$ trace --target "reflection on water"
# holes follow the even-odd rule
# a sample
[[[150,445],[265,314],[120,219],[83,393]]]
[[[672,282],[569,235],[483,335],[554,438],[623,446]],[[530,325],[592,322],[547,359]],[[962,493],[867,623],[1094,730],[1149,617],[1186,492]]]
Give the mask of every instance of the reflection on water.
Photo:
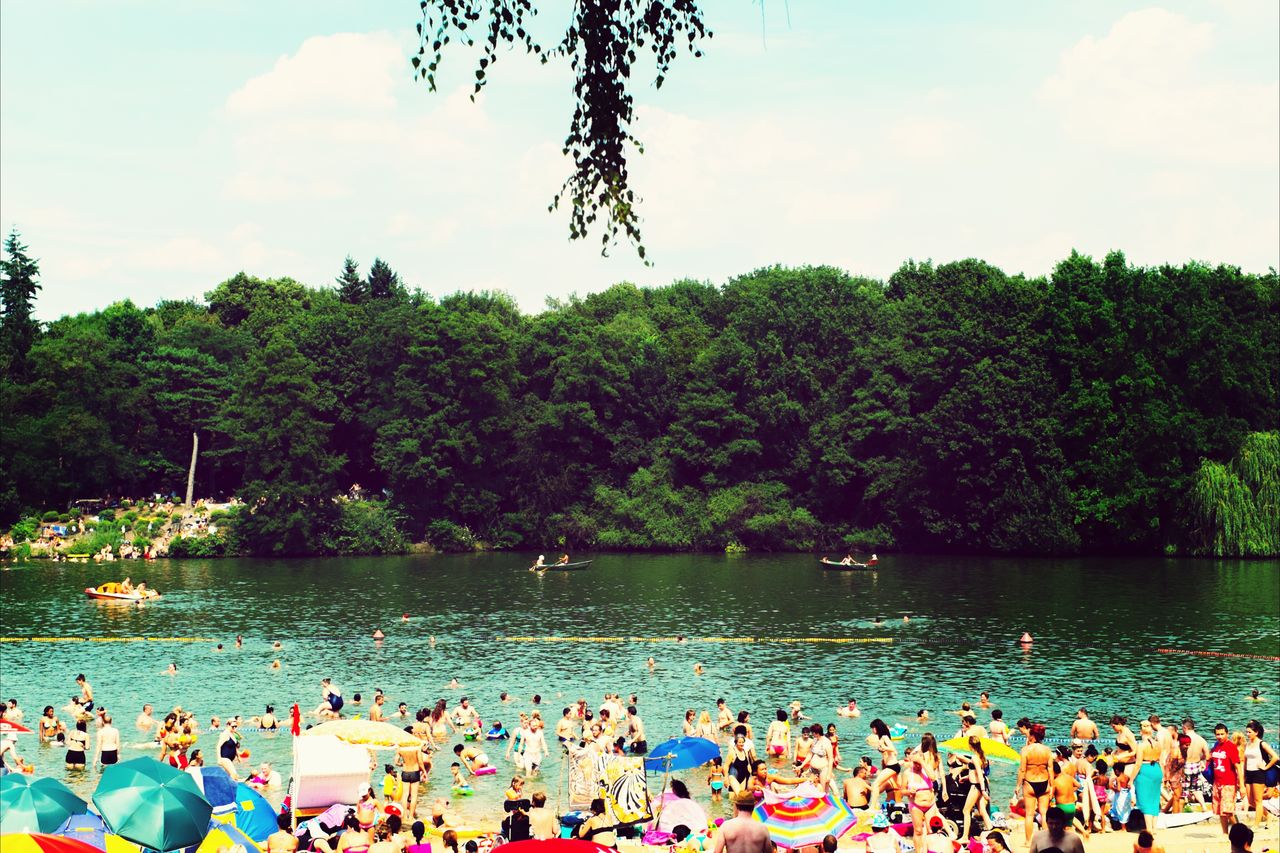
[[[32,724],[45,704],[64,707],[84,671],[130,743],[132,721],[144,702],[197,709],[200,717],[260,714],[265,705],[316,707],[323,675],[368,698],[376,687],[413,708],[468,693],[485,717],[512,725],[537,692],[551,728],[564,705],[582,696],[598,707],[604,692],[638,693],[651,744],[678,733],[684,709],[713,709],[721,695],[763,729],[774,710],[798,698],[815,720],[836,722],[848,766],[866,752],[867,723],[875,716],[910,725],[909,741],[926,728],[945,738],[955,733],[955,717],[943,713],[987,690],[1010,722],[1024,715],[1047,721],[1051,734],[1063,734],[1081,704],[1103,719],[1114,711],[1226,722],[1236,729],[1265,707],[1274,731],[1279,704],[1260,706],[1244,701],[1250,687],[1276,692],[1280,663],[1254,659],[1159,654],[1158,647],[1280,656],[1280,563],[1146,559],[1052,560],[890,556],[876,573],[823,572],[809,556],[599,555],[588,572],[533,575],[524,570],[533,554],[358,559],[176,561],[108,566],[35,563],[0,570],[0,634],[9,637],[209,638],[199,641],[0,643],[0,695],[17,698]],[[162,601],[142,608],[88,601],[81,590],[126,572],[166,593]],[[471,815],[494,810],[511,768],[501,762],[502,775],[477,781],[478,796],[453,804]],[[289,736],[248,733],[253,758],[289,766]],[[22,740],[19,747],[44,772],[64,779],[61,751]],[[427,796],[447,795],[451,742],[435,765]],[[619,642],[514,642],[506,637],[632,637]],[[861,719],[836,718],[834,711],[852,696],[865,711]],[[553,801],[562,770],[554,759],[543,770]],[[997,799],[1007,799],[1013,775],[1005,769],[996,778]],[[93,770],[68,780],[85,793],[98,775]],[[1016,642],[1024,629],[1036,638],[1028,654]],[[920,707],[935,716],[927,728],[914,723]],[[799,638],[836,638],[860,642],[780,642]],[[177,678],[160,674],[171,661],[180,667]],[[388,635],[382,644],[369,639],[375,627]],[[497,702],[501,690],[516,698],[509,706]],[[445,687],[456,676],[464,690]]]

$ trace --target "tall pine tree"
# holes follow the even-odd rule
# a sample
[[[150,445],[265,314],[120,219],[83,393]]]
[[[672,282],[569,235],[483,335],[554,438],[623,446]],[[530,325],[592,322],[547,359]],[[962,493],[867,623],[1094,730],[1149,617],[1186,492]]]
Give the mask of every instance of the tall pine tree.
[[[22,243],[16,227],[5,240],[4,248],[7,258],[0,262],[0,364],[7,375],[17,377],[25,374],[27,354],[39,331],[39,326],[32,316],[35,297],[41,286],[35,281],[39,274],[38,261],[27,256],[28,247]]]
[[[345,259],[342,273],[337,279],[339,295],[342,301],[349,304],[359,304],[363,302],[367,295],[366,285],[359,275],[357,262],[349,254]]]
[[[368,280],[368,294],[370,299],[389,299],[403,295],[404,290],[399,277],[386,262],[376,257],[370,269]]]

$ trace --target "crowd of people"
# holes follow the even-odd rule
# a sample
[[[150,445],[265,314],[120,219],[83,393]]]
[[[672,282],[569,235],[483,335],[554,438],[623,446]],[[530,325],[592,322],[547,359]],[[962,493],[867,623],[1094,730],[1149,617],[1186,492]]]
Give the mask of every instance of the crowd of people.
[[[877,835],[891,824],[905,825],[914,853],[936,853],[934,837],[1007,847],[1009,821],[1022,817],[1022,842],[1028,850],[1078,853],[1091,835],[1123,828],[1140,814],[1147,840],[1159,837],[1159,815],[1212,810],[1224,833],[1235,833],[1242,807],[1255,825],[1265,825],[1276,808],[1280,754],[1265,740],[1266,726],[1253,718],[1239,732],[1215,723],[1210,742],[1190,717],[1170,726],[1153,714],[1134,725],[1123,715],[1110,716],[1107,736],[1084,708],[1078,710],[1066,736],[1048,737],[1048,723],[1022,718],[1009,728],[987,693],[957,709],[955,728],[921,708],[915,723],[940,731],[906,739],[904,726],[872,718],[864,744],[842,742],[835,724],[812,721],[799,700],[776,710],[760,732],[748,710],[733,711],[723,697],[713,711],[689,708],[670,733],[713,740],[722,750],[704,769],[708,800],[714,805],[725,798],[739,811],[768,796],[798,791],[837,796],[868,817],[870,853],[893,853]],[[507,766],[513,775],[504,800],[503,835],[509,839],[551,837],[560,829],[542,791],[531,792],[553,752],[543,715],[557,716],[553,731],[559,752],[643,757],[650,747],[639,696],[608,692],[594,709],[585,698],[551,712],[536,695],[519,711],[505,692],[484,715],[468,695],[415,709],[375,688],[369,701],[355,693],[349,703],[340,687],[327,678],[320,683],[321,704],[304,715],[296,704],[283,722],[272,705],[250,717],[211,718],[202,726],[193,712],[177,706],[157,719],[153,705],[144,705],[133,726],[158,748],[159,759],[183,770],[214,764],[263,791],[281,788],[281,776],[267,762],[252,766],[244,730],[268,731],[353,716],[393,724],[416,736],[385,765],[381,801],[371,786],[351,812],[355,826],[318,840],[312,849],[342,853],[354,847],[412,848],[415,825],[455,834],[461,824],[442,788],[467,797],[479,779]],[[34,724],[40,742],[63,745],[68,772],[108,766],[120,760],[122,736],[83,673],[62,715],[47,705]],[[759,831],[730,819],[710,837],[706,827],[687,827],[681,843],[711,843],[728,853],[741,853]],[[993,794],[993,762],[1017,754],[1012,796],[1007,802]],[[0,741],[0,772],[30,771],[11,735]],[[613,834],[601,805],[578,830],[594,838]],[[440,752],[448,747],[448,783],[432,775]],[[0,717],[21,725],[24,711],[10,698]],[[856,699],[831,711],[842,719],[861,717]],[[209,756],[195,744],[210,734],[214,744]],[[282,838],[268,852],[289,853]]]

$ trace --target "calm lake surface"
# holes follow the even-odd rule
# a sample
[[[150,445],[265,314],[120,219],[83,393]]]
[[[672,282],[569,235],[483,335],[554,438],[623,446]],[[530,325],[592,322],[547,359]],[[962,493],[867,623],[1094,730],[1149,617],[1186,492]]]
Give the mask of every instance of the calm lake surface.
[[[870,752],[864,741],[872,717],[909,725],[908,744],[930,729],[942,740],[957,733],[956,708],[987,690],[1010,724],[1025,715],[1046,722],[1051,736],[1065,736],[1076,709],[1084,704],[1103,725],[1112,712],[1177,720],[1190,713],[1205,733],[1220,719],[1236,730],[1257,716],[1272,736],[1280,722],[1280,663],[1260,659],[1162,654],[1159,648],[1280,656],[1280,562],[1143,559],[1020,560],[889,555],[874,573],[827,573],[808,555],[597,555],[589,571],[538,576],[525,571],[534,554],[293,560],[169,560],[149,564],[8,564],[0,572],[0,635],[9,638],[209,638],[200,642],[0,642],[0,695],[18,699],[32,728],[45,704],[63,710],[82,671],[124,735],[124,758],[155,752],[141,744],[132,723],[144,702],[195,709],[204,727],[211,715],[258,714],[270,702],[284,719],[295,700],[308,712],[319,704],[321,677],[330,676],[344,691],[347,712],[365,710],[376,686],[413,708],[469,694],[487,722],[498,718],[511,729],[539,692],[549,740],[563,705],[584,696],[596,709],[606,691],[638,694],[651,745],[679,733],[684,709],[711,709],[722,695],[733,710],[751,710],[759,749],[772,713],[797,698],[818,722],[837,722],[845,765]],[[163,601],[142,608],[89,601],[81,590],[125,574],[163,591]],[[20,754],[87,795],[97,783],[98,771],[67,772],[61,749],[21,736]],[[497,750],[499,775],[477,781],[478,795],[453,805],[470,817],[493,812],[513,770]],[[244,746],[289,776],[290,736],[247,732]],[[447,796],[452,741],[438,757],[424,797]],[[546,789],[553,803],[561,772],[555,755],[529,790]],[[1002,809],[1012,789],[1012,769],[1000,769],[993,794]],[[612,637],[617,642],[513,641],[503,637]],[[837,718],[835,708],[853,696],[865,713],[859,720]],[[793,642],[808,638],[887,639],[891,642]],[[1036,638],[1029,653],[1016,643],[1024,629]],[[1245,698],[1255,686],[1272,700],[1260,705]],[[935,716],[927,727],[914,724],[920,707]],[[217,737],[205,733],[197,745],[211,754]],[[375,627],[387,633],[382,644],[369,639]],[[176,678],[161,674],[172,661],[180,668]],[[501,690],[515,697],[509,706],[498,703]],[[364,708],[352,707],[355,692],[365,695]],[[690,785],[704,803],[706,786]],[[445,687],[455,676],[466,689]]]

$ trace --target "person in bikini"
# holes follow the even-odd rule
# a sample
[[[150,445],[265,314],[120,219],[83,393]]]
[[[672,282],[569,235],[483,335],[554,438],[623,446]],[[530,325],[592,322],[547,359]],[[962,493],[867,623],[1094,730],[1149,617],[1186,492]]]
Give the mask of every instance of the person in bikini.
[[[1043,742],[1046,732],[1042,724],[1033,724],[1028,727],[1027,742],[1022,751],[1015,789],[1022,791],[1026,815],[1024,822],[1026,841],[1029,846],[1035,828],[1034,815],[1038,814],[1043,822],[1049,806],[1050,793],[1053,788],[1054,777],[1053,768],[1053,753]]]

